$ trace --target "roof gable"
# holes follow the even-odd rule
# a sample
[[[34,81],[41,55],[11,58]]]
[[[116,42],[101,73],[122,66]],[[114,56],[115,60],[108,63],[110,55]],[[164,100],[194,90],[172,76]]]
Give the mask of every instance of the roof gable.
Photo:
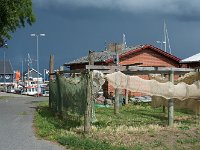
[[[132,54],[140,52],[147,49],[150,49],[164,56],[177,62],[180,62],[181,59],[162,50],[158,48],[151,45],[140,45],[133,47],[129,47],[124,50],[120,52],[119,53],[119,58],[121,59],[126,57]],[[94,58],[95,62],[101,62],[112,63],[114,59],[113,59],[116,54],[115,52],[108,51],[105,51],[101,52],[95,52],[94,54]],[[66,66],[68,66],[78,64],[83,64],[88,63],[88,56],[86,56],[81,58],[80,58],[64,64]]]
[[[200,62],[200,53],[199,53],[197,54],[196,54],[185,59],[181,60],[181,63],[185,63],[196,62]]]
[[[28,75],[35,75],[33,76],[37,75],[38,72],[36,72],[38,71],[33,68],[32,67],[29,71],[30,74]],[[25,77],[28,73],[28,70],[24,73]],[[40,76],[43,74],[39,73]]]
[[[181,59],[164,51],[158,48],[151,45],[142,45],[140,46],[127,51],[122,52],[119,56],[120,59],[128,56],[132,54],[140,52],[144,50],[149,49],[158,53],[173,60],[177,62],[180,62]],[[105,62],[109,63],[113,61],[114,60],[109,59],[111,60],[108,60]]]

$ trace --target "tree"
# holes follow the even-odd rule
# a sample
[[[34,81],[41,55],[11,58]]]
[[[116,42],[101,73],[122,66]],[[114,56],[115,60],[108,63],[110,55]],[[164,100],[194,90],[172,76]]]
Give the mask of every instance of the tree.
[[[4,45],[6,40],[12,39],[10,34],[16,31],[17,28],[25,27],[26,23],[30,25],[35,22],[35,16],[33,15],[32,6],[32,0],[0,0],[0,47]]]

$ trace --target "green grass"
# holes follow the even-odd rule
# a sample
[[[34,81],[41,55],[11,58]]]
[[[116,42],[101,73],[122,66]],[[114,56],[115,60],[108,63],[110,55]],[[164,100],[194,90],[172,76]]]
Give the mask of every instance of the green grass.
[[[200,139],[194,138],[190,138],[188,139],[178,139],[177,142],[182,144],[189,143],[194,144],[198,142],[199,144],[200,140]]]
[[[8,96],[0,96],[0,100],[4,100],[10,97]]]
[[[200,139],[200,125],[196,123],[194,115],[191,111],[181,110],[175,111],[175,127],[167,127],[167,115],[162,112],[162,108],[158,108],[154,109],[147,105],[129,105],[121,107],[120,114],[114,116],[114,112],[113,108],[96,108],[96,117],[98,121],[92,124],[92,129],[90,133],[85,135],[83,133],[83,119],[76,119],[66,120],[65,117],[61,118],[56,115],[48,108],[48,104],[45,102],[41,102],[38,107],[35,116],[35,126],[37,135],[42,138],[58,142],[68,148],[82,150],[135,150],[158,149],[171,149],[175,147],[178,149],[197,149],[200,145],[200,141],[197,139]]]
[[[160,109],[151,109],[151,107],[150,106],[146,106],[146,107],[138,105],[134,107],[132,106],[134,105],[128,105],[130,106],[122,107],[120,111],[121,113],[117,115],[114,115],[113,112],[114,111],[113,108],[99,108],[95,110],[97,111],[96,115],[98,119],[98,121],[95,125],[102,127],[111,126],[116,126],[124,124],[124,125],[129,126],[133,126],[135,127],[143,125],[154,124],[164,125],[167,123],[167,119],[164,114],[160,113],[163,111],[159,108]]]
[[[86,137],[82,134],[74,135],[74,133],[69,131],[66,131],[72,126],[70,125],[74,126],[74,122],[68,122],[54,115],[55,114],[51,112],[47,106],[47,103],[41,102],[43,103],[40,103],[35,116],[35,123],[36,131],[39,136],[44,138],[47,139],[59,142],[61,144],[66,146],[67,147],[72,147],[75,149],[86,149],[105,150],[107,149],[112,150],[126,150],[126,148],[120,147],[112,146],[104,141],[99,141],[90,139]],[[78,125],[80,125],[79,122]]]
[[[129,148],[122,147],[112,146],[108,143],[105,141],[98,141],[92,140],[88,138],[79,137],[75,136],[61,136],[63,137],[58,137],[58,139],[57,139],[60,144],[64,145],[68,148],[74,147],[72,148],[74,149],[91,150],[128,150]]]

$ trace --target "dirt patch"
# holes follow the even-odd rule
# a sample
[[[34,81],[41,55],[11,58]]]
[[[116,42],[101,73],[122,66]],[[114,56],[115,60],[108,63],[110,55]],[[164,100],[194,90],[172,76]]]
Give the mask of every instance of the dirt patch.
[[[121,130],[116,129],[104,130],[97,130],[92,133],[92,138],[97,140],[106,141],[110,143],[112,143],[112,145],[122,145],[128,147],[133,147],[140,144],[143,149],[191,149],[196,148],[198,144],[200,147],[200,128],[198,127],[185,128],[180,125],[178,125],[174,127],[166,127],[150,126],[143,128],[142,126],[139,130],[139,128],[132,128],[132,130],[129,130],[121,128]]]

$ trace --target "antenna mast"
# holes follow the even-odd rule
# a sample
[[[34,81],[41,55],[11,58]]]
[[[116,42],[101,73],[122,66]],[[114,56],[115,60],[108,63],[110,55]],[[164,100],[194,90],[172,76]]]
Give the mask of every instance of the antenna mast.
[[[167,43],[168,45],[170,55],[171,53],[171,49],[170,42],[169,38],[166,24],[165,19],[164,22],[164,42],[163,42],[165,45],[165,52],[167,52]]]
[[[168,45],[169,49],[169,53],[172,54],[171,51],[170,41],[169,38],[167,28],[166,29],[166,33]]]
[[[28,54],[28,61],[27,59],[29,66],[30,64],[31,69],[32,67],[32,60],[29,53]]]
[[[122,50],[125,50],[127,46],[126,43],[126,38],[124,32],[123,34],[123,44],[122,42],[123,45]]]
[[[32,68],[32,61],[37,61],[32,59],[31,58],[29,52],[28,55],[28,59],[24,61],[27,61],[28,69],[28,83],[29,85],[30,72],[30,68]]]
[[[164,19],[164,43],[163,41],[164,45],[164,51],[167,52],[167,46],[166,45],[167,43],[166,38],[167,40],[166,31],[166,24]]]
[[[106,39],[104,44],[105,48],[105,52],[107,49],[107,43]]]

